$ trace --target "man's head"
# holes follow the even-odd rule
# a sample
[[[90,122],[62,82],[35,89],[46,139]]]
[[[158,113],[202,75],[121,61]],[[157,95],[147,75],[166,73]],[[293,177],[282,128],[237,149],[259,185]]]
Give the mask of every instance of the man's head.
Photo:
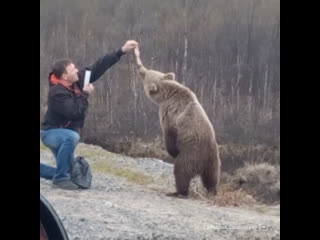
[[[63,59],[65,60],[60,60],[56,62],[55,63],[52,68],[52,74],[53,74],[59,79],[71,84],[77,82],[78,80],[78,70],[75,66],[72,61],[68,59]]]

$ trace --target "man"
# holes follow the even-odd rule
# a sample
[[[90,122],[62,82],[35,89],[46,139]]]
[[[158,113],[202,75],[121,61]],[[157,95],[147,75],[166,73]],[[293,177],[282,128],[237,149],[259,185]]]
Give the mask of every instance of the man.
[[[131,51],[139,44],[133,40],[129,40],[118,50],[106,55],[98,60],[94,64],[79,71],[71,60],[60,60],[55,63],[49,76],[48,108],[41,126],[40,136],[42,141],[52,152],[56,160],[57,168],[40,163],[40,178],[50,179],[56,187],[70,190],[74,190],[80,188],[70,180],[70,172],[75,149],[80,139],[80,130],[83,126],[88,106],[88,97],[94,90],[92,83],[99,79],[105,72],[109,68],[119,61],[122,55]],[[91,70],[90,84],[84,86],[85,70]]]

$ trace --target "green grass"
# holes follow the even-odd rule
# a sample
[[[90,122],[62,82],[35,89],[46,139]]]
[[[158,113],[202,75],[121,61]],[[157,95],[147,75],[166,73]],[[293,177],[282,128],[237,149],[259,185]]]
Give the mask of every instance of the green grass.
[[[268,211],[268,207],[264,205],[259,206],[255,207],[254,206],[254,210],[262,214],[266,214]]]
[[[117,158],[122,156],[121,155],[115,154],[102,149],[92,149],[85,147],[80,146],[76,149],[75,156],[83,156],[89,163],[91,167],[93,172],[97,172],[99,173],[111,175],[123,178],[130,182],[141,185],[145,185],[149,184],[153,182],[152,178],[142,173],[136,172],[130,169],[126,168],[121,168],[121,166],[117,166]],[[49,150],[40,140],[40,150],[44,150],[49,151]]]
[[[100,163],[93,164],[92,166],[92,170],[100,173],[107,174],[119,177],[124,178],[130,182],[135,183],[141,185],[146,185],[153,182],[152,178],[142,173],[136,172],[131,170],[127,168],[122,168],[114,166],[111,164],[99,162]]]
[[[49,150],[40,140],[40,150],[44,150],[49,151]]]

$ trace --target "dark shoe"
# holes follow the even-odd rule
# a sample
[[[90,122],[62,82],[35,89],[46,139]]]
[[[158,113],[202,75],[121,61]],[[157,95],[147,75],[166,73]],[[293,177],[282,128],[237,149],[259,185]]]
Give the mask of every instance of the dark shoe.
[[[63,180],[61,181],[57,181],[53,182],[53,185],[56,187],[67,190],[75,190],[79,189],[79,186],[74,183],[70,180]]]

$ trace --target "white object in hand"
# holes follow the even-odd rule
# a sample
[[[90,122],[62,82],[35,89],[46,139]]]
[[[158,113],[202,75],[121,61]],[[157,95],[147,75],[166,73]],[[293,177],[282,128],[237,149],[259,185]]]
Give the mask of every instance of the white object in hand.
[[[84,87],[88,85],[89,85],[90,82],[91,72],[90,70],[86,70],[85,74]]]

